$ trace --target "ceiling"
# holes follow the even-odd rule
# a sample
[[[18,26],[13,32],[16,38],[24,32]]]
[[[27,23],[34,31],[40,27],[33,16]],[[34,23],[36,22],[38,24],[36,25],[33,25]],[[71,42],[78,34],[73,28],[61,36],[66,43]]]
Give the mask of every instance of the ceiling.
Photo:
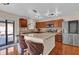
[[[41,14],[43,15],[44,14],[49,10],[51,14],[52,13],[55,11],[55,8],[59,8],[58,9],[61,13],[59,16],[59,17],[64,16],[74,16],[79,15],[79,4],[77,3],[9,3],[11,4],[7,5],[0,4],[0,10],[10,13],[12,13],[16,15],[18,15],[22,17],[29,17],[34,18],[34,14],[35,15],[32,11],[33,9],[37,9],[40,13]]]

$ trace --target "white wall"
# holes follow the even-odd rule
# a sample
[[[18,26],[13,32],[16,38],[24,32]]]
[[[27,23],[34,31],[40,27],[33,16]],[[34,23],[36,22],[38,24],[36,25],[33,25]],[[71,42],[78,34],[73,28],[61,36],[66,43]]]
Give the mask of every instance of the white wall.
[[[76,16],[64,16],[60,17],[62,18],[66,21],[77,20],[79,20],[79,15],[74,15]]]
[[[28,19],[28,29],[34,29],[35,27],[36,22],[32,19]]]
[[[65,21],[75,20],[79,20],[79,15],[74,15],[76,16],[62,16],[55,18],[51,18],[41,19],[37,20],[38,22],[47,21],[53,20],[62,19]]]
[[[7,20],[5,19],[10,20],[16,21],[15,22],[15,35],[19,34],[19,16],[12,14],[7,13],[3,11],[0,11],[0,20]]]

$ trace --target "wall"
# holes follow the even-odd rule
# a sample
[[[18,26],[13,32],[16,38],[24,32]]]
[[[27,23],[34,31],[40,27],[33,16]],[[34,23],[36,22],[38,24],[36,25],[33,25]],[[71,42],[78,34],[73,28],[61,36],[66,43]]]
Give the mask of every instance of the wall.
[[[0,10],[0,20],[11,20],[15,21],[15,35],[19,34],[19,16],[5,12]]]
[[[62,17],[64,21],[68,21],[75,20],[79,20],[79,15],[74,15],[76,16],[62,16],[61,19]]]
[[[28,29],[35,29],[36,22],[34,22],[36,21],[32,19],[28,19]]]
[[[65,21],[75,20],[79,20],[79,14],[77,15],[71,16],[73,15],[69,16],[63,16],[63,15],[59,17],[55,18],[51,18],[43,19],[39,19],[38,22],[46,21],[51,20],[62,19]]]

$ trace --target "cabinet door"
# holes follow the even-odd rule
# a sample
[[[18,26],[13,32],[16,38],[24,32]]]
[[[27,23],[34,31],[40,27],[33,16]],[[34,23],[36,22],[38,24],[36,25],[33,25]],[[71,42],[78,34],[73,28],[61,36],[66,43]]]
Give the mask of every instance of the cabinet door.
[[[68,36],[68,43],[69,45],[73,45],[73,36],[74,35],[70,34]]]
[[[58,27],[62,27],[62,24],[63,20],[59,20],[58,23]]]
[[[56,19],[54,22],[54,27],[58,27],[58,21]]]
[[[67,34],[63,34],[63,42],[64,44],[68,44],[68,35]]]
[[[66,35],[63,35],[63,43],[66,44],[73,45],[73,35],[68,34],[64,34]]]
[[[79,46],[79,35],[78,34],[74,34],[73,45],[75,46]]]
[[[19,19],[19,26],[22,27],[27,27],[27,20],[25,19]]]

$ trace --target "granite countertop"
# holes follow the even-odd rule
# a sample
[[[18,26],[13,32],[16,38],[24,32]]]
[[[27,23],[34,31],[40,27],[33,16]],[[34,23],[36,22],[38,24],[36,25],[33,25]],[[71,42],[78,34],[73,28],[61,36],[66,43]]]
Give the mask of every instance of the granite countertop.
[[[30,40],[34,42],[40,43],[44,43],[43,40],[45,40],[51,37],[51,36],[55,36],[55,33],[33,33],[29,34],[23,34],[25,39],[28,40]]]

